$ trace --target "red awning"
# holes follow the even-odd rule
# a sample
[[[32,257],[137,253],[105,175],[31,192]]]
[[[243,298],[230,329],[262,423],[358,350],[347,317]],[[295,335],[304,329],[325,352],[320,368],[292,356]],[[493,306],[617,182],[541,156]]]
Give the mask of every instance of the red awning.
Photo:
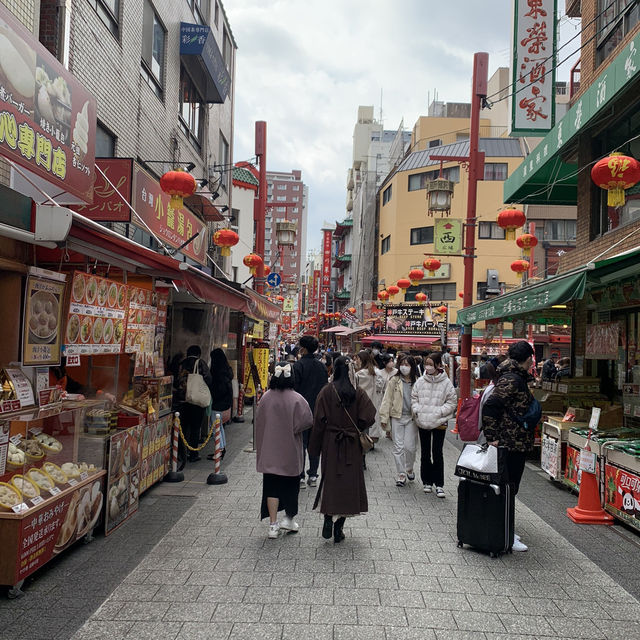
[[[440,337],[432,336],[406,335],[391,334],[374,334],[363,338],[362,343],[369,344],[373,342],[380,342],[386,345],[399,344],[413,345],[417,347],[427,347],[436,342],[440,341]]]
[[[197,298],[205,302],[221,305],[237,311],[241,311],[246,312],[248,305],[248,299],[244,294],[201,271],[189,265],[186,270],[181,271],[180,279],[176,281],[176,284],[190,293]]]
[[[244,313],[257,320],[262,320],[274,323],[281,323],[281,307],[273,303],[263,296],[253,290],[248,288],[244,288],[244,293],[248,300],[248,306]]]

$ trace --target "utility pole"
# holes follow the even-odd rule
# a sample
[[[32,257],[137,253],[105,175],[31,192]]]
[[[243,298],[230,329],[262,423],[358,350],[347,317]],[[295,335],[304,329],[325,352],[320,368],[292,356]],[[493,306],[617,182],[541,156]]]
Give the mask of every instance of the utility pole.
[[[255,155],[257,156],[259,164],[259,178],[258,195],[254,202],[254,225],[255,231],[254,252],[264,258],[265,242],[265,225],[267,196],[266,139],[266,122],[258,120],[255,124]],[[257,268],[254,280],[256,293],[264,294],[264,263],[260,263]]]

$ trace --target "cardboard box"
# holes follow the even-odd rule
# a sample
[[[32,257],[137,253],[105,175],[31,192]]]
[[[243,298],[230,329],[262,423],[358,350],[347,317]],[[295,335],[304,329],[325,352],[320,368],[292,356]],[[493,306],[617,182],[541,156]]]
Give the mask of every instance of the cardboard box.
[[[604,430],[608,429],[619,428],[623,426],[623,409],[622,405],[612,404],[607,407],[602,408],[600,418],[598,425],[598,430]]]

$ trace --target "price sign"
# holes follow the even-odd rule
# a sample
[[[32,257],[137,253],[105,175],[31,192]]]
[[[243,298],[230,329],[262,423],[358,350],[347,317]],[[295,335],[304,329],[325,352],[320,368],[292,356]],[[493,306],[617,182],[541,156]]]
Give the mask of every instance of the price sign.
[[[596,469],[596,459],[597,457],[595,452],[585,450],[581,450],[580,454],[579,467],[582,472],[590,473],[595,475]]]
[[[67,355],[66,360],[66,368],[80,366],[80,357],[79,353],[74,355]]]
[[[44,502],[44,499],[40,496],[35,496],[35,497],[31,499],[31,501],[34,506]]]
[[[61,490],[57,487],[52,487],[49,491],[51,495],[55,496],[61,493]]]
[[[592,413],[590,419],[589,425],[589,429],[593,431],[597,431],[598,427],[601,410],[599,407],[592,407]]]
[[[69,479],[68,484],[72,486],[76,486],[78,483],[78,481],[72,478],[73,479]]]
[[[20,513],[29,509],[28,505],[24,503],[20,503],[12,506],[12,510],[16,513]]]
[[[80,478],[82,482],[88,478],[88,472],[85,471],[80,474]]]
[[[22,434],[16,434],[10,438],[11,443],[15,445],[16,446],[18,446],[21,441],[22,437]]]

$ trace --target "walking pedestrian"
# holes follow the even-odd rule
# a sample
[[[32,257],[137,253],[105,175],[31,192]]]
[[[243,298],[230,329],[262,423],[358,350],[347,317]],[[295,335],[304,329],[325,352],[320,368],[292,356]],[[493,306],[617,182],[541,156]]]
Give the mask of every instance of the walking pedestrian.
[[[382,356],[384,355],[384,347],[382,343],[378,341],[374,341],[371,345],[371,353],[374,361],[374,365],[379,369],[382,369],[384,366],[384,361]]]
[[[457,396],[454,388],[443,369],[440,352],[431,352],[424,358],[424,373],[415,383],[412,390],[412,410],[417,424],[421,447],[421,479],[425,493],[432,493],[434,484],[437,498],[445,498],[444,485],[444,468],[443,447],[448,421],[455,413]]]
[[[291,364],[283,362],[275,366],[274,373],[269,382],[269,388],[256,407],[255,430],[257,458],[256,467],[257,471],[263,474],[263,490],[261,506],[261,519],[269,517],[268,539],[277,538],[280,529],[294,533],[299,530],[299,525],[294,519],[298,512],[299,480],[304,461],[302,447],[302,434],[310,429],[313,423],[313,415],[306,400],[294,390],[294,378]],[[278,512],[285,510],[285,517],[278,523]]]
[[[324,516],[322,535],[327,540],[333,535],[335,544],[345,539],[343,528],[346,518],[368,512],[368,503],[363,469],[360,461],[363,453],[359,433],[374,423],[376,410],[366,393],[361,389],[355,389],[349,378],[349,363],[347,357],[338,357],[334,363],[333,382],[325,386],[318,396],[314,413],[314,423],[309,442],[309,454],[317,456],[322,452],[322,477],[314,504]]]
[[[211,351],[210,356],[211,390],[212,398],[211,408],[213,412],[218,412],[222,413],[231,409],[233,402],[233,370],[229,364],[224,352],[221,348],[217,348]],[[208,454],[206,459],[213,460],[216,453]],[[222,427],[224,433],[224,423]],[[223,448],[223,457],[225,452]]]
[[[361,350],[355,357],[355,386],[364,390],[376,408],[376,420],[369,430],[369,434],[374,442],[378,442],[380,437],[384,437],[385,433],[381,426],[378,411],[381,404],[385,385],[385,380],[380,373],[380,369],[377,368],[373,357],[370,352],[366,350]]]
[[[199,444],[201,428],[208,408],[195,405],[186,401],[187,380],[190,373],[200,373],[210,390],[212,381],[209,368],[201,358],[201,348],[197,345],[191,345],[187,350],[186,358],[180,364],[178,380],[176,387],[177,392],[176,397],[179,403],[180,418],[183,434],[190,448],[186,458],[190,462],[196,462],[201,459],[197,451]]]
[[[488,443],[506,449],[505,461],[508,481],[513,485],[514,495],[517,494],[524,469],[526,454],[534,448],[534,426],[527,426],[520,423],[516,417],[526,415],[534,399],[528,385],[532,378],[529,372],[533,363],[534,349],[528,342],[523,340],[511,345],[508,350],[508,358],[498,367],[496,385],[482,408],[483,433]],[[520,536],[515,535],[513,551],[527,551],[528,547],[521,541]]]
[[[398,369],[395,375],[389,380],[380,409],[380,420],[385,431],[390,431],[393,442],[393,455],[397,471],[396,486],[405,486],[406,482],[415,480],[414,465],[416,454],[418,435],[416,426],[412,416],[411,399],[412,388],[417,378],[415,359],[411,356],[402,355],[398,361]]]
[[[308,403],[313,413],[317,396],[328,380],[328,372],[326,366],[314,356],[319,346],[317,338],[310,335],[305,335],[300,338],[298,351],[301,356],[293,366],[294,380],[294,389],[303,396]],[[311,487],[317,487],[319,461],[318,457],[309,455],[309,466],[305,480],[304,462],[306,454],[308,453],[309,431],[304,431],[303,436],[303,467],[300,474],[299,483],[301,489],[305,489],[307,485]]]

